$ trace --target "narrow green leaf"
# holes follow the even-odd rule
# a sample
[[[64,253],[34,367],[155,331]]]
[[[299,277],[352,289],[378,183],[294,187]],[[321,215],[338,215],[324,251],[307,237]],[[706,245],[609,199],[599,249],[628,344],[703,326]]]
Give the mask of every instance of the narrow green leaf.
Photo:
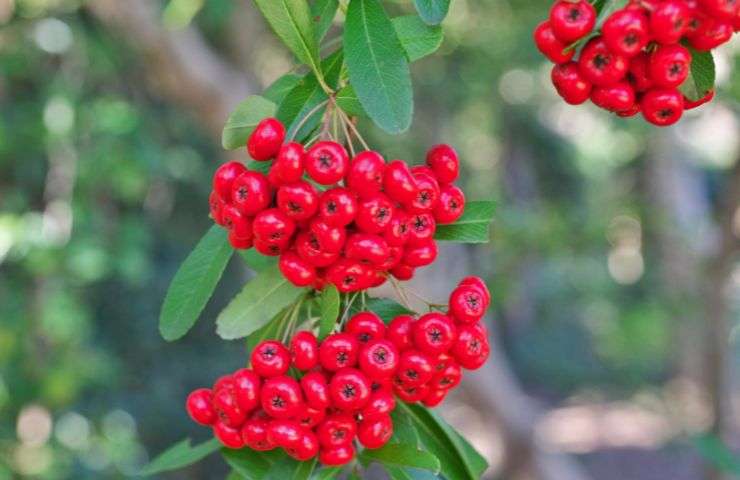
[[[367,309],[374,312],[386,323],[390,323],[396,316],[410,314],[415,314],[413,312],[397,302],[393,300],[384,298],[372,298],[367,301]]]
[[[399,443],[411,445],[417,448],[421,447],[421,439],[411,417],[396,409],[391,414],[394,432],[392,439],[393,443]]]
[[[228,119],[222,133],[222,145],[224,149],[231,150],[245,146],[247,139],[259,122],[263,119],[269,117],[274,116],[276,109],[276,104],[267,99],[257,95],[253,95],[241,102],[231,114]]]
[[[296,288],[285,279],[276,265],[262,271],[253,279],[242,290],[219,315],[217,321],[217,333],[224,339],[238,339],[249,335],[264,326],[279,312],[298,298],[306,290]]]
[[[440,23],[444,20],[448,13],[451,1],[452,0],[414,0],[414,3],[419,14],[425,22],[432,25],[436,25]]]
[[[413,112],[413,96],[409,66],[403,49],[392,24],[379,0],[350,0],[345,24],[344,41],[345,60],[347,67],[350,81],[364,109],[376,124],[389,133],[401,133],[409,128]]]
[[[272,28],[285,44],[296,56],[302,62],[308,65],[317,76],[321,77],[318,44],[311,19],[311,12],[306,0],[254,0]]]
[[[337,11],[339,4],[339,0],[315,0],[311,7],[311,15],[317,40],[320,43],[330,28]]]
[[[430,471],[434,473],[439,473],[441,468],[440,461],[435,455],[408,444],[392,444],[390,443],[378,449],[364,449],[359,455],[359,460],[366,466],[373,462],[400,467],[411,467]]]
[[[418,15],[410,15],[398,17],[392,19],[393,26],[400,42],[410,62],[412,62],[431,54],[439,48],[443,40],[443,31],[441,27],[427,25]]]
[[[463,243],[485,243],[489,241],[490,237],[490,226],[495,209],[495,203],[491,201],[471,201],[466,204],[465,211],[458,221],[452,224],[442,225],[438,225],[435,236],[435,240]]]
[[[295,74],[287,74],[280,77],[276,80],[263,92],[262,96],[267,99],[278,105],[282,102],[285,97],[301,80],[302,76]]]
[[[416,469],[383,465],[391,480],[436,480],[440,478],[437,475],[427,471]]]
[[[594,33],[600,31],[605,21],[615,12],[624,8],[629,2],[629,0],[607,0],[594,5],[597,15],[596,25],[594,29]]]
[[[246,480],[263,480],[272,467],[276,462],[284,460],[287,456],[281,450],[275,450],[267,452],[260,452],[246,448],[245,449],[235,450],[224,448],[221,453],[229,466]]]
[[[139,476],[149,476],[164,472],[183,468],[197,462],[220,449],[222,444],[215,438],[209,440],[195,446],[191,446],[191,440],[188,438],[174,445],[159,455],[139,471]]]
[[[710,90],[714,88],[716,79],[716,69],[714,59],[711,52],[698,51],[689,46],[688,48],[692,55],[692,59],[690,73],[688,77],[680,87],[680,91],[690,100],[695,101],[699,100],[705,96]]]
[[[277,264],[277,257],[266,256],[261,254],[254,249],[247,250],[238,250],[239,255],[249,268],[257,272],[263,271],[267,268]]]
[[[469,465],[471,470],[475,472],[483,472],[488,468],[488,464],[484,457],[468,443],[466,439],[446,422],[434,411],[429,411],[430,415],[436,419],[439,426],[445,431],[460,455],[464,458],[467,465]]]
[[[350,116],[358,116],[367,117],[367,114],[361,104],[352,86],[350,85],[345,85],[336,95],[335,99],[338,106]]]
[[[162,306],[159,321],[159,329],[163,338],[168,341],[174,341],[185,335],[194,325],[212,294],[233,252],[228,240],[227,232],[221,227],[213,225],[185,260],[176,273],[170,285]]]
[[[319,340],[323,340],[327,336],[333,331],[339,315],[340,307],[340,298],[338,290],[333,284],[329,284],[324,289],[322,293],[320,303],[321,313],[319,325]]]
[[[287,309],[283,309],[265,325],[247,337],[247,351],[250,352],[260,343],[265,340],[272,339],[280,339],[281,333],[285,326],[282,320],[284,317]]]
[[[242,480],[245,478],[233,469],[232,471],[230,471],[226,478],[226,480]]]
[[[300,462],[287,458],[274,463],[264,478],[268,479],[291,480],[308,480],[316,465],[316,459],[309,461]]]
[[[313,480],[327,480],[337,478],[342,471],[344,467],[324,467],[315,470],[311,478]]]

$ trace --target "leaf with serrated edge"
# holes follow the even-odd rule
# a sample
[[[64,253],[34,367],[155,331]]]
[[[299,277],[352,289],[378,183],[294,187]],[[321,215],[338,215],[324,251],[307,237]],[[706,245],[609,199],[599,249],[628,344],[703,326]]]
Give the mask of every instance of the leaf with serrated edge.
[[[490,201],[471,201],[466,204],[464,214],[453,224],[438,225],[435,234],[435,239],[441,241],[449,241],[463,243],[485,243],[489,241],[489,235],[490,225],[495,209],[495,203]]]
[[[419,449],[415,446],[404,444],[393,444],[389,443],[382,447],[377,449],[365,449],[359,455],[359,460],[366,466],[373,462],[377,462],[386,465],[392,465],[400,467],[408,467],[417,468],[430,471],[434,473],[439,473],[441,468],[439,459],[434,455],[428,452]]]
[[[219,315],[217,321],[217,333],[224,339],[238,339],[249,335],[267,324],[277,313],[296,300],[305,293],[305,289],[299,289],[288,282],[276,266],[272,266],[262,271],[253,279],[242,290]]]
[[[447,15],[450,7],[451,0],[414,0],[414,3],[419,14],[426,23],[434,25],[441,23]]]
[[[679,88],[685,97],[692,101],[697,101],[703,98],[710,90],[714,88],[716,77],[716,69],[714,59],[711,52],[705,52],[696,50],[691,47],[687,47],[692,55],[692,60],[689,75],[682,85]]]
[[[324,37],[330,28],[337,11],[339,4],[338,0],[315,0],[311,7],[311,14],[314,24],[314,28],[317,40],[320,42]]]
[[[139,476],[148,476],[168,471],[180,469],[195,463],[220,449],[221,445],[217,439],[213,438],[203,443],[193,446],[191,444],[191,440],[188,438],[177,443],[159,455],[139,471]]]
[[[443,41],[443,31],[441,27],[437,26],[431,26],[422,21],[421,17],[414,15],[397,17],[392,19],[393,26],[397,34],[399,40],[410,62],[412,62],[431,54],[437,50]]]
[[[214,224],[182,264],[175,275],[170,285],[162,306],[159,321],[159,329],[163,338],[168,341],[174,341],[185,335],[194,325],[211,296],[233,252],[228,240],[226,230]]]
[[[222,147],[228,150],[244,147],[249,136],[260,121],[265,118],[274,116],[277,107],[274,103],[260,96],[253,95],[241,102],[231,114],[228,119],[222,133]]]
[[[319,340],[323,340],[327,336],[333,331],[339,314],[340,306],[340,297],[337,289],[334,285],[330,284],[323,289],[320,302],[321,312],[319,327]]]

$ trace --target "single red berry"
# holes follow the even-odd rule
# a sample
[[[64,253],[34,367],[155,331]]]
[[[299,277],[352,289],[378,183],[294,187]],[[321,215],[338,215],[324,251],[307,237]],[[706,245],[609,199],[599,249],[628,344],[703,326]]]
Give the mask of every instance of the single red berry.
[[[373,379],[390,377],[395,373],[398,367],[399,357],[399,351],[391,341],[383,339],[376,339],[369,342],[360,350],[359,359],[359,365],[361,369],[368,377]]]
[[[295,222],[283,212],[276,208],[271,208],[258,213],[254,218],[252,226],[255,237],[263,241],[268,244],[283,244],[291,238],[295,231]]]
[[[401,203],[406,203],[413,200],[416,195],[416,184],[407,164],[400,160],[394,160],[387,165],[384,174],[384,190],[387,195],[394,200]]]
[[[343,413],[337,413],[328,416],[322,423],[318,425],[316,432],[321,446],[328,449],[345,445],[350,445],[354,439],[356,434],[357,426],[355,421],[351,415]]]
[[[278,264],[280,270],[284,277],[294,285],[298,287],[305,287],[313,285],[316,280],[316,269],[314,265],[300,257],[299,255],[292,251],[288,251],[281,254]]]
[[[401,352],[408,349],[412,346],[411,326],[415,319],[409,315],[398,315],[390,323],[387,330],[386,338],[392,342],[397,348]]]
[[[540,52],[553,63],[558,64],[566,63],[572,59],[575,54],[576,48],[567,49],[568,45],[560,41],[555,35],[551,27],[550,21],[546,20],[538,25],[533,34],[534,40],[537,47]]]
[[[412,171],[417,187],[417,193],[413,200],[406,205],[406,209],[411,213],[417,213],[432,212],[439,202],[440,192],[440,187],[433,173],[424,171],[417,171],[416,168]]]
[[[402,264],[407,266],[416,267],[420,267],[430,265],[436,259],[438,252],[436,241],[432,239],[416,243],[413,247],[407,247],[402,258]]]
[[[297,381],[288,376],[280,376],[267,379],[262,387],[261,396],[261,402],[263,410],[274,419],[288,419],[293,417],[299,412],[302,402],[302,395],[301,388]]]
[[[389,252],[388,256],[385,261],[378,266],[380,271],[378,273],[382,275],[387,278],[386,272],[394,268],[400,264],[404,252],[404,248],[400,246],[394,247],[389,247]]]
[[[465,204],[465,196],[462,190],[458,187],[454,185],[445,185],[441,187],[439,201],[433,212],[436,224],[451,224],[458,220],[464,212]]]
[[[627,77],[636,92],[643,92],[652,88],[654,84],[650,76],[650,57],[647,53],[643,52],[631,59]]]
[[[704,10],[712,16],[718,19],[728,21],[733,21],[740,7],[740,2],[737,0],[699,0],[699,3]]]
[[[410,227],[409,243],[415,245],[425,243],[433,238],[436,231],[436,222],[432,214],[428,213],[417,213],[410,216],[409,223]]]
[[[304,431],[296,421],[285,419],[276,419],[268,422],[267,427],[267,435],[268,442],[287,450],[295,447],[300,440]]]
[[[395,400],[393,394],[387,389],[380,389],[371,394],[370,398],[366,406],[361,411],[363,418],[372,418],[379,415],[390,414],[395,408]]]
[[[393,423],[389,414],[385,414],[366,419],[361,421],[358,426],[357,437],[359,441],[365,448],[372,449],[376,449],[381,447],[388,443],[393,434]]]
[[[700,51],[709,51],[727,42],[731,39],[734,32],[732,23],[728,21],[719,20],[715,18],[707,18],[701,24],[695,32],[688,37],[690,45],[694,48]]]
[[[327,267],[333,264],[338,260],[340,256],[338,252],[330,252],[322,249],[316,236],[311,231],[303,231],[296,237],[295,244],[296,251],[300,257],[315,267],[320,268]]]
[[[435,312],[431,312],[420,317],[417,321],[412,324],[412,336],[415,347],[424,353],[434,356],[447,352],[452,346],[456,340],[457,334],[456,328],[452,319],[446,315]]]
[[[452,359],[441,371],[436,372],[429,385],[434,390],[448,390],[457,387],[461,381],[462,377],[462,371],[459,365]]]
[[[355,219],[355,223],[360,231],[367,233],[380,234],[388,227],[394,214],[393,202],[385,195],[380,193],[371,196],[359,203],[357,215]]]
[[[689,75],[692,58],[691,53],[684,47],[680,45],[668,45],[661,46],[654,51],[650,59],[649,70],[651,78],[655,85],[662,88],[672,88],[680,86],[686,79]]]
[[[356,365],[359,348],[358,342],[354,336],[346,333],[335,333],[327,337],[322,343],[319,348],[319,361],[322,367],[329,371],[336,371],[348,367],[352,367]]]
[[[346,259],[338,261],[326,269],[326,277],[329,282],[335,285],[341,293],[353,292],[369,288],[375,278],[373,270],[368,266],[353,260]]]
[[[253,247],[254,241],[254,237],[239,237],[235,230],[230,230],[228,234],[228,239],[233,249],[244,250],[248,249]]]
[[[604,41],[609,48],[614,52],[623,55],[627,57],[631,57],[641,52],[650,40],[650,36],[649,21],[647,16],[641,12],[633,9],[626,8],[612,13],[603,25],[602,30]]]
[[[218,194],[215,190],[210,192],[209,199],[210,215],[216,224],[223,226],[224,224],[222,216],[222,210],[226,203]]]
[[[322,373],[313,371],[301,378],[301,384],[306,403],[310,407],[319,410],[325,410],[330,404],[330,399],[328,389],[328,384],[326,378]]]
[[[234,394],[238,405],[243,412],[249,413],[259,406],[260,402],[261,379],[259,375],[253,371],[248,369],[240,369],[233,373],[232,376],[234,387]]]
[[[232,427],[219,420],[213,426],[214,435],[225,447],[233,449],[240,449],[246,446],[242,437],[240,428],[236,427]]]
[[[339,187],[325,191],[321,196],[319,202],[319,215],[322,220],[328,224],[339,227],[343,227],[350,224],[355,218],[358,209],[356,197],[353,193],[346,189]]]
[[[217,414],[219,421],[230,427],[237,428],[241,426],[246,419],[247,412],[243,411],[239,406],[237,402],[234,390],[233,379],[226,387],[213,391],[213,405],[214,409]]]
[[[588,100],[592,89],[592,85],[581,73],[577,63],[573,62],[563,64],[554,66],[551,73],[551,80],[558,93],[567,104],[576,105],[582,104]]]
[[[620,81],[626,75],[628,67],[628,59],[623,55],[612,52],[607,46],[602,37],[598,37],[589,41],[583,49],[579,61],[579,69],[582,76],[589,82],[596,86],[607,86],[612,85]]]
[[[453,356],[460,366],[467,369],[472,370],[480,368],[488,358],[490,351],[490,346],[487,337],[484,336],[481,330],[472,325],[464,325],[459,328],[458,338],[451,351]]]
[[[352,460],[355,454],[354,447],[350,443],[332,448],[321,448],[319,455],[319,462],[324,465],[329,467],[340,466],[347,464]]]
[[[612,112],[621,112],[629,109],[635,104],[636,98],[635,92],[632,86],[627,82],[624,81],[607,87],[597,87],[592,91],[591,98],[592,102],[599,107]]]
[[[392,218],[384,233],[384,237],[390,246],[403,246],[408,240],[410,236],[410,216],[401,208],[394,209]]]
[[[315,335],[309,331],[297,331],[291,340],[290,348],[293,364],[298,370],[305,371],[310,370],[318,364],[318,341]]]
[[[306,404],[302,404],[294,419],[296,421],[304,428],[313,428],[324,420],[326,413],[326,409],[316,409]]]
[[[588,1],[584,0],[570,1],[572,0],[557,0],[551,9],[550,14],[550,18],[551,26],[555,34],[560,41],[567,44],[571,43],[582,38],[592,31],[595,25],[596,19],[596,12],[594,8]]]
[[[693,101],[684,96],[684,100],[685,110],[689,110],[694,109],[700,106],[712,101],[715,95],[715,90],[713,89],[708,92],[701,98],[699,100]]]
[[[484,296],[486,307],[487,309],[491,302],[491,295],[489,290],[482,278],[475,276],[464,277],[459,283],[458,286],[472,286],[478,288]]]
[[[322,250],[332,253],[339,253],[342,249],[346,240],[346,229],[342,226],[334,226],[321,219],[317,218],[311,222],[309,229],[313,234]]]
[[[636,101],[629,109],[616,112],[617,116],[624,118],[630,117],[634,117],[635,116],[641,112],[641,107],[640,103]]]
[[[310,178],[322,185],[331,185],[340,181],[346,175],[349,165],[349,160],[348,155],[343,146],[336,142],[330,141],[321,141],[309,148],[305,155],[305,168]]]
[[[371,391],[375,393],[382,390],[390,392],[392,390],[393,382],[392,378],[388,378],[382,377],[384,378],[375,378],[371,379]]]
[[[383,187],[383,176],[386,164],[384,159],[379,153],[372,151],[363,151],[353,158],[346,176],[346,186],[362,198],[368,197],[381,192]]]
[[[404,264],[400,264],[392,268],[390,272],[393,276],[395,278],[402,281],[406,281],[411,280],[414,276],[416,267]]]
[[[223,206],[222,217],[224,223],[224,227],[229,230],[234,231],[237,238],[251,239],[253,235],[253,226],[251,220],[236,207],[230,204]]]
[[[653,39],[659,43],[667,45],[677,43],[686,32],[689,27],[690,18],[690,11],[684,0],[666,0],[656,6],[650,15],[650,29]]]
[[[399,365],[397,373],[397,377],[405,387],[415,387],[427,383],[433,376],[434,372],[432,362],[429,356],[417,350],[407,350],[402,353],[399,361]]]
[[[224,388],[233,389],[233,380],[231,375],[227,374],[222,376],[217,379],[212,388],[212,391],[215,392]]]
[[[293,141],[282,146],[274,162],[270,169],[270,177],[274,180],[276,185],[282,185],[294,183],[301,180],[304,172],[304,158],[305,152],[303,146],[299,143]]]
[[[213,405],[213,395],[211,390],[206,388],[203,388],[192,391],[187,398],[186,405],[186,409],[190,417],[196,422],[202,425],[213,425],[217,419],[217,415]]]
[[[318,209],[318,194],[315,188],[309,183],[305,181],[300,181],[293,184],[281,186],[278,190],[277,197],[277,202],[278,208],[294,221],[299,221],[306,220],[314,216]]]
[[[232,186],[235,179],[244,172],[246,171],[246,167],[238,161],[230,161],[220,166],[213,175],[213,189],[222,199],[227,200],[231,199]]]
[[[241,430],[241,434],[244,444],[255,451],[268,451],[274,449],[276,445],[272,444],[267,438],[267,431],[268,423],[265,419],[253,417],[245,422]]]
[[[429,408],[433,408],[441,404],[444,400],[449,390],[443,390],[431,388],[427,394],[423,397],[422,402],[425,406]]]
[[[329,390],[333,406],[342,410],[349,411],[355,411],[364,407],[369,400],[371,391],[370,386],[370,382],[366,376],[359,370],[352,368],[343,368],[334,375],[329,385]]]
[[[352,335],[362,344],[368,343],[370,340],[381,339],[385,336],[386,327],[381,318],[375,313],[368,311],[364,311],[356,314],[349,319],[344,329],[345,333]]]
[[[259,123],[249,137],[247,143],[247,149],[249,154],[254,160],[261,161],[269,160],[277,155],[285,138],[285,129],[282,123],[278,120],[274,118],[266,118]]]
[[[263,255],[268,256],[279,256],[287,250],[290,244],[290,239],[286,238],[278,242],[272,242],[266,241],[260,238],[255,238],[253,243],[256,251]]]
[[[371,265],[378,266],[384,263],[387,259],[390,253],[388,244],[384,238],[378,235],[363,233],[356,233],[349,236],[346,243],[345,250],[345,256],[350,259],[355,260],[361,263]]]
[[[286,453],[296,460],[303,462],[314,458],[319,452],[319,445],[317,437],[312,431],[304,429],[298,442],[291,447],[286,449]]]
[[[643,115],[646,120],[651,123],[658,126],[668,126],[674,124],[679,121],[683,114],[684,109],[683,96],[677,89],[652,89],[644,94],[641,101],[641,106]]]
[[[478,322],[484,315],[488,305],[485,295],[480,289],[474,286],[460,285],[451,292],[449,299],[449,303],[450,315],[459,322],[467,324]]]
[[[283,375],[287,372],[290,366],[290,352],[283,344],[275,340],[266,340],[257,345],[252,352],[251,357],[252,369],[259,375],[263,377],[275,377]]]
[[[426,163],[432,170],[438,182],[442,185],[453,183],[459,177],[459,160],[458,155],[454,148],[446,144],[434,145],[427,153],[426,158]]]
[[[234,180],[232,187],[231,198],[234,205],[247,216],[253,216],[268,207],[271,201],[271,189],[267,179],[262,173],[248,170],[246,170]]]
[[[421,385],[415,386],[394,385],[394,392],[404,403],[415,403],[424,399],[430,390],[429,386],[425,384]]]

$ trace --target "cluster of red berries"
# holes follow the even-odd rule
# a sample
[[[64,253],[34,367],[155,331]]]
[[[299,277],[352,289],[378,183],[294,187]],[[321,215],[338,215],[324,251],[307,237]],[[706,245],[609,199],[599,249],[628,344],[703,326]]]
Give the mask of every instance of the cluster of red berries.
[[[465,200],[462,190],[453,184],[459,173],[459,161],[455,150],[447,145],[437,145],[428,152],[425,165],[410,167],[401,160],[386,162],[378,152],[364,151],[350,160],[345,147],[334,141],[320,141],[306,150],[301,143],[285,142],[285,127],[277,120],[269,117],[259,124],[248,139],[247,146],[250,156],[257,161],[274,160],[267,175],[248,169],[241,163],[232,161],[220,166],[213,176],[213,190],[210,197],[211,215],[215,222],[229,229],[229,238],[233,248],[246,249],[253,247],[261,254],[280,257],[279,266],[284,276],[296,286],[322,288],[327,281],[337,286],[340,292],[358,291],[383,284],[389,273],[401,280],[410,280],[416,268],[428,265],[437,257],[437,245],[433,238],[437,224],[453,223],[464,212]]]
[[[709,51],[730,40],[734,31],[740,30],[740,3],[736,0],[632,0],[623,8],[612,13],[603,23],[599,32],[592,33],[596,25],[597,15],[593,5],[585,0],[557,0],[551,9],[550,18],[539,25],[534,32],[534,39],[539,50],[555,65],[552,71],[552,81],[559,94],[568,104],[579,105],[590,99],[595,105],[626,118],[641,113],[647,121],[658,126],[668,126],[679,121],[685,110],[695,108],[712,100],[715,91],[710,90],[702,99],[689,100],[678,89],[690,73],[692,55],[682,42],[700,51]],[[578,60],[574,61],[578,42],[592,35],[582,48]]]
[[[448,314],[431,312],[417,318],[407,315],[396,316],[388,326],[373,312],[360,312],[349,319],[341,333],[331,334],[320,343],[312,332],[298,331],[287,346],[276,340],[263,341],[251,353],[251,369],[242,369],[219,379],[211,389],[197,389],[190,394],[186,403],[188,414],[199,424],[212,426],[215,435],[227,447],[237,449],[246,447],[259,451],[282,448],[295,459],[303,461],[319,456],[320,462],[326,465],[342,465],[351,461],[355,453],[355,438],[363,448],[374,449],[384,446],[393,435],[393,424],[390,414],[395,408],[395,396],[407,403],[421,402],[430,408],[439,405],[451,389],[460,383],[463,369],[476,369],[482,366],[490,352],[486,329],[480,322],[490,303],[490,292],[479,277],[468,277],[450,294]]]

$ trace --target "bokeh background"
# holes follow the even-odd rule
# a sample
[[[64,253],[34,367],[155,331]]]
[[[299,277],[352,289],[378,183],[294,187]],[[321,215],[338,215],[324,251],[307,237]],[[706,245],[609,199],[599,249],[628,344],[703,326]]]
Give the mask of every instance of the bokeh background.
[[[729,478],[740,473],[740,416],[740,349],[736,330],[740,316],[740,67],[740,40],[718,51],[718,100],[671,128],[659,131],[638,120],[619,120],[591,107],[573,108],[558,100],[548,82],[549,68],[531,45],[530,33],[549,8],[545,0],[455,0],[445,27],[446,39],[439,53],[414,65],[416,113],[411,131],[393,138],[364,123],[374,146],[390,156],[421,163],[426,147],[442,140],[456,145],[463,159],[464,181],[470,198],[496,198],[498,205],[490,246],[445,248],[438,265],[419,276],[413,288],[441,299],[466,272],[485,276],[493,289],[493,357],[485,369],[469,378],[442,411],[492,462],[486,478],[513,480],[689,480]],[[182,404],[187,392],[244,363],[244,345],[219,341],[212,319],[250,275],[237,260],[230,267],[197,328],[179,343],[167,344],[157,334],[158,307],[178,265],[209,225],[207,200],[211,171],[233,155],[220,149],[220,129],[231,108],[248,93],[258,93],[293,64],[248,0],[0,0],[0,478],[81,479],[124,478],[168,445],[188,435],[200,440],[209,434],[187,420]],[[227,470],[217,456],[168,478],[223,478]],[[410,12],[410,1],[384,2],[392,13]]]

